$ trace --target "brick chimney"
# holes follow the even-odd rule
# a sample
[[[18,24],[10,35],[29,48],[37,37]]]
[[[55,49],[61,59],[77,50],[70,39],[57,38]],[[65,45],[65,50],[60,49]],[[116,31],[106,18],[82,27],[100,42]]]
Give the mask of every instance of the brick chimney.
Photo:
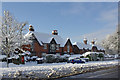
[[[29,25],[29,31],[34,31],[34,29],[32,25]]]
[[[95,40],[93,40],[90,42],[94,45],[95,44]]]
[[[54,35],[58,35],[58,31],[57,30],[53,30],[52,33]]]
[[[87,44],[87,40],[88,39],[84,38],[84,44],[88,45]]]

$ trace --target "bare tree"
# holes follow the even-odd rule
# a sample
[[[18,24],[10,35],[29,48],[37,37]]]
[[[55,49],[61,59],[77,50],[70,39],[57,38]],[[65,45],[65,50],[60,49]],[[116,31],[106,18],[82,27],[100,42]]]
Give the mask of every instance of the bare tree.
[[[25,22],[20,23],[17,21],[15,19],[9,12],[10,11],[4,11],[4,16],[2,18],[2,24],[1,22],[2,25],[0,27],[1,33],[0,37],[2,41],[1,42],[2,52],[6,54],[7,56],[7,58],[13,55],[15,50],[15,49],[20,48],[21,48],[22,44],[25,44],[26,43],[26,39],[25,41],[23,34],[24,36],[23,32],[25,29],[25,27],[27,23]],[[8,58],[7,60],[7,68],[8,66]]]

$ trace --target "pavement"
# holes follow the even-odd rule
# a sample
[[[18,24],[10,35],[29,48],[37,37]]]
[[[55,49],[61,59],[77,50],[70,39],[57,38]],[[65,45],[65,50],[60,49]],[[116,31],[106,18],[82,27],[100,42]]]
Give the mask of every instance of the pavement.
[[[120,73],[120,68],[118,68],[118,65],[117,67],[109,68],[110,69],[105,69],[97,71],[84,73],[71,76],[60,78],[56,80],[72,80],[70,79],[74,80],[72,79],[77,80],[88,80],[86,79],[91,80],[101,80],[99,79],[106,80],[120,80],[120,76],[119,71]]]

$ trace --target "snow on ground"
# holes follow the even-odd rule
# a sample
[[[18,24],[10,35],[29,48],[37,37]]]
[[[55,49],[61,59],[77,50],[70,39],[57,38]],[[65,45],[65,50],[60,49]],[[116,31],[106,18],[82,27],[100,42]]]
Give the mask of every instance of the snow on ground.
[[[0,59],[2,59],[6,57],[6,55],[0,55]]]
[[[72,75],[85,72],[88,71],[101,68],[110,67],[118,65],[118,60],[113,60],[111,61],[93,61],[87,62],[84,64],[80,64],[64,63],[48,63],[38,64],[34,62],[29,62],[24,65],[18,65],[14,66],[14,64],[10,64],[9,66],[11,67],[7,68],[0,68],[0,71],[3,71],[3,77],[16,78],[22,77],[23,78],[29,78],[27,77],[34,78],[54,78],[66,76]]]

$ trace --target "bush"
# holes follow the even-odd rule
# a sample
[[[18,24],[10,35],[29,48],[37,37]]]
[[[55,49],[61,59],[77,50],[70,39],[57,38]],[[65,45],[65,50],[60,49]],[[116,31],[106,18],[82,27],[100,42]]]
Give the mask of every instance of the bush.
[[[47,55],[46,57],[46,61],[47,63],[51,63],[55,61],[55,56],[51,55]]]
[[[6,62],[7,60],[8,59],[4,58],[3,57],[2,62]]]
[[[46,58],[46,62],[49,63],[53,63],[58,62],[56,63],[61,62],[67,62],[68,60],[68,58],[67,57],[63,57],[51,55],[47,55]]]
[[[104,56],[101,52],[98,56],[100,59],[101,60],[103,60]]]
[[[63,60],[63,62],[67,62],[68,61],[68,57],[64,57]]]
[[[92,61],[92,59],[90,55],[87,55],[86,58],[89,58],[89,61]]]

